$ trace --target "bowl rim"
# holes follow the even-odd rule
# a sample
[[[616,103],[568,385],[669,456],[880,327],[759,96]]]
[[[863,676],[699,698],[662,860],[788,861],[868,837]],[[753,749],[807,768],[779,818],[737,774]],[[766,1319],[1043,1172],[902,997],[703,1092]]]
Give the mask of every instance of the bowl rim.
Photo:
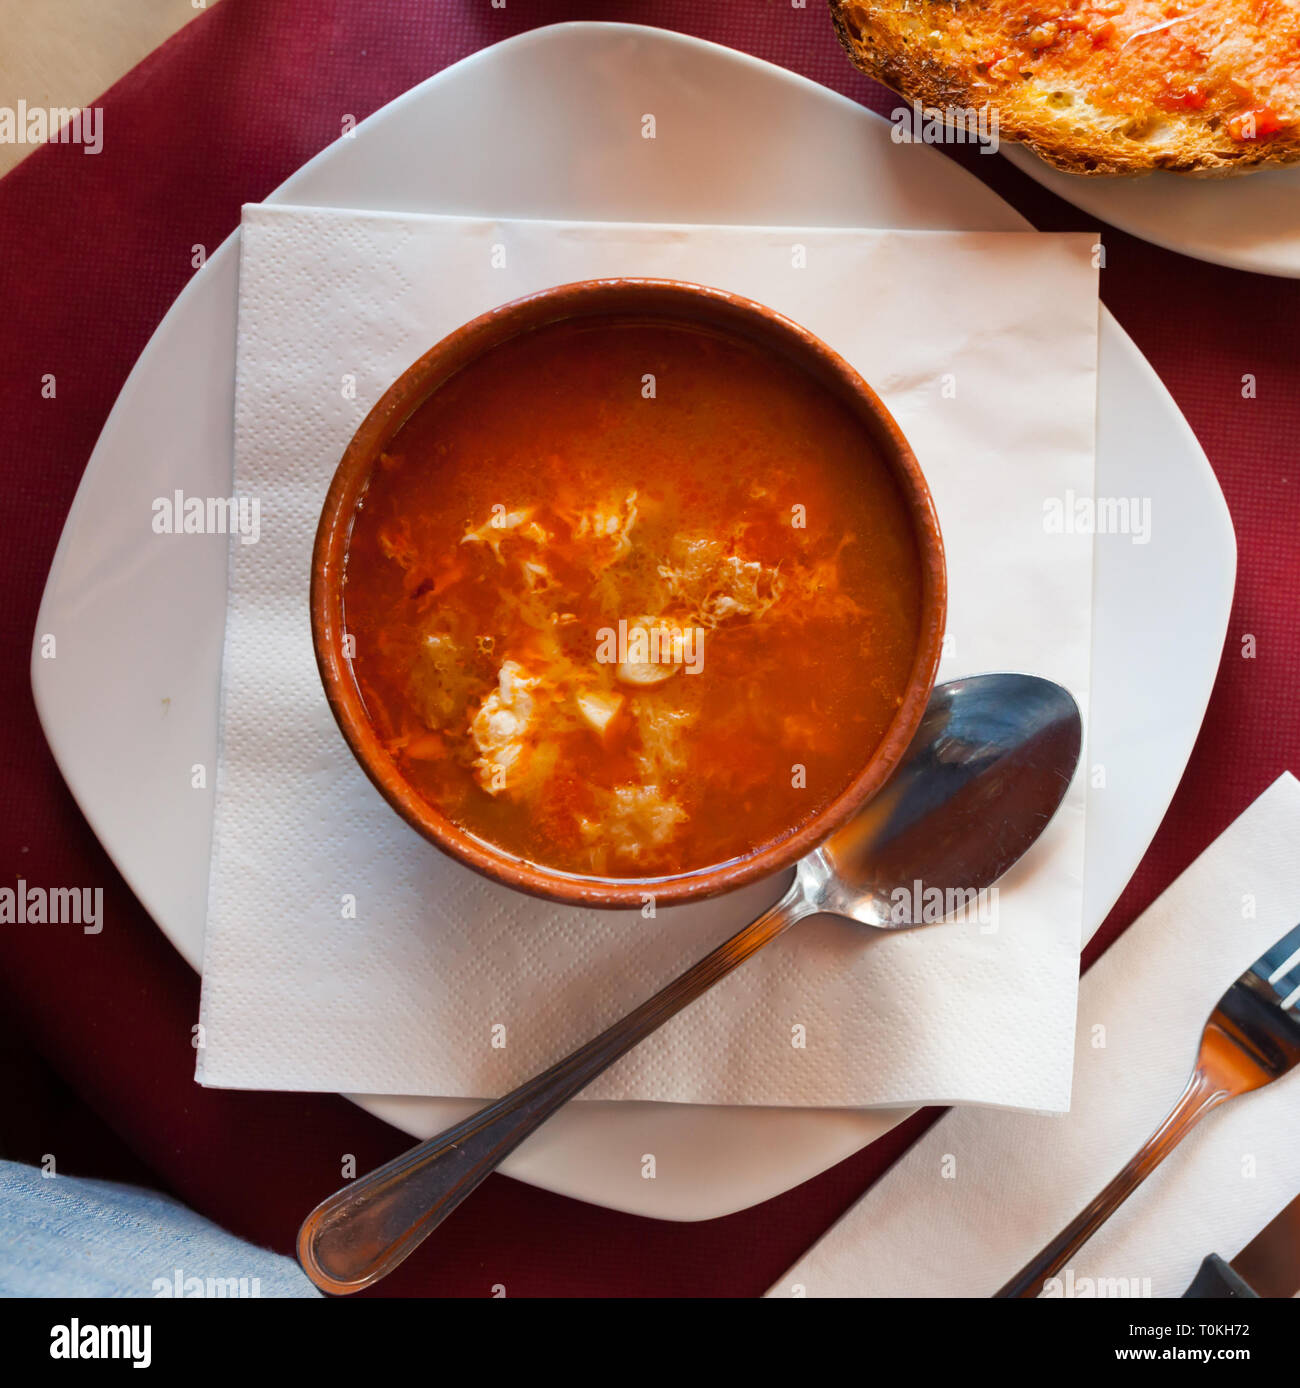
[[[312,551],[310,609],[313,647],[327,702],[354,757],[385,800],[418,833],[458,861],[489,878],[529,894],[572,905],[627,908],[675,904],[717,895],[779,872],[814,850],[877,792],[896,768],[920,723],[937,675],[946,616],[947,589],[944,547],[931,493],[910,445],[877,394],[848,363],[808,329],[764,304],[716,287],[672,279],[610,276],[553,286],[494,307],[444,336],[393,382],[358,427],[335,470],[323,503]],[[899,488],[912,523],[921,573],[921,602],[916,650],[901,704],[869,759],[836,798],[785,836],[733,861],[667,877],[634,879],[579,876],[524,859],[456,825],[408,783],[371,724],[345,648],[343,584],[350,529],[378,457],[414,412],[457,371],[507,340],[558,322],[585,317],[638,316],[705,325],[773,349],[828,388],[852,409]]]

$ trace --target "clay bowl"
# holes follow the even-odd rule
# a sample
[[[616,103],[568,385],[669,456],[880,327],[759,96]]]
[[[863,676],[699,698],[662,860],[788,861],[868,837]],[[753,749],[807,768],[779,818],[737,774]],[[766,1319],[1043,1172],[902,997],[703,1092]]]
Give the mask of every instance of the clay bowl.
[[[928,487],[907,441],[875,393],[842,358],[800,325],[764,306],[718,289],[663,279],[589,280],[549,289],[491,310],[454,331],[419,359],[390,387],[358,429],[341,460],[325,499],[314,546],[310,598],[314,648],[327,699],[351,750],[377,789],[408,824],[446,853],[487,876],[522,891],[568,904],[605,907],[641,907],[648,892],[661,904],[680,903],[726,892],[795,864],[855,813],[890,777],[916,731],[935,681],[946,614],[946,574],[941,536]],[[407,782],[372,727],[344,650],[343,580],[351,523],[377,460],[412,413],[458,369],[509,338],[555,321],[595,315],[629,315],[696,324],[765,346],[815,378],[848,406],[861,424],[863,435],[892,471],[911,517],[921,569],[922,599],[917,649],[903,700],[883,739],[840,796],[789,836],[739,859],[672,877],[617,879],[578,876],[527,861],[456,826]]]

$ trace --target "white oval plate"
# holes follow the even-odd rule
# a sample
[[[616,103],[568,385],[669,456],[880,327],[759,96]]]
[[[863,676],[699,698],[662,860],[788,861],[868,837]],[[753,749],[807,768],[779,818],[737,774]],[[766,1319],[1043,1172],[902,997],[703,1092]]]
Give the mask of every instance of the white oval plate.
[[[1300,277],[1300,165],[1217,179],[1203,179],[1168,173],[1132,178],[1074,176],[1051,167],[1024,145],[1001,144],[1001,152],[1023,172],[1065,200],[1117,228],[1166,249],[1215,264],[1280,277]]]
[[[569,24],[533,31],[472,56],[404,94],[304,166],[267,200],[284,204],[601,220],[1025,230],[1023,217],[933,148],[892,144],[889,124],[845,99],[781,69],[696,39],[632,25]],[[212,812],[212,793],[189,789],[192,764],[215,765],[227,557],[221,536],[180,547],[138,543],[156,495],[227,495],[231,491],[237,248],[232,235],[176,301],[128,378],[91,457],[56,552],[39,616],[32,674],[37,708],[58,764],[86,817],[132,889],[185,958],[200,967]],[[1236,570],[1232,526],[1211,470],[1175,405],[1130,340],[1102,311],[1097,477],[1099,494],[1152,497],[1153,536],[1143,547],[1116,536],[1097,543],[1091,756],[1106,765],[1108,790],[1090,792],[1084,919],[1091,934],[1120,893],[1159,824],[1181,775],[1205,710],[1223,639]],[[783,1192],[851,1154],[902,1120],[905,1112],[742,1108],[576,1102],[510,1158],[503,1170],[535,1185],[631,1212],[684,1221],[720,1216]],[[427,1136],[473,1108],[469,1100],[355,1096],[361,1106],[415,1135]],[[41,633],[58,633],[58,679],[38,651]],[[657,141],[628,140],[646,111],[657,115]],[[659,1178],[639,1179],[639,1156],[657,1153]]]

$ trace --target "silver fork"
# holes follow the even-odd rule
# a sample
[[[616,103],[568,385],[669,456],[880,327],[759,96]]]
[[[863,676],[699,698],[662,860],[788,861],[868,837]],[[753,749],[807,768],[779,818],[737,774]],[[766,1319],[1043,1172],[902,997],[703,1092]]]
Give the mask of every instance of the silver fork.
[[[1036,1297],[1048,1277],[1053,1277],[1205,1114],[1230,1099],[1270,1084],[1300,1064],[1300,928],[1298,924],[1249,967],[1218,1001],[1203,1030],[1196,1067],[1175,1107],[1130,1162],[1067,1227],[994,1295],[998,1298]]]

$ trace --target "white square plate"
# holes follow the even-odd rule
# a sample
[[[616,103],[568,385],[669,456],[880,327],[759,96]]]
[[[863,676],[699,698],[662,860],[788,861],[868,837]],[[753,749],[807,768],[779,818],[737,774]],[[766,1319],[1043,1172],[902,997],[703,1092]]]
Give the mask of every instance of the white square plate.
[[[585,220],[1026,230],[1024,219],[970,174],[929,146],[893,144],[888,123],[820,86],[720,46],[641,26],[577,23],[536,30],[476,54],[402,95],[305,165],[266,200],[288,204]],[[150,534],[153,497],[231,493],[238,254],[233,235],[211,256],[170,310],[129,376],[91,457],[56,552],[38,620],[32,672],[37,711],[61,771],[96,834],[146,909],[195,968],[201,959],[213,792],[191,790],[192,765],[215,766],[228,559],[224,536],[167,541]],[[1203,453],[1158,377],[1104,309],[1100,334],[1097,494],[1151,498],[1152,537],[1144,546],[1118,534],[1096,539],[1090,761],[1105,768],[1105,788],[1089,790],[1084,935],[1098,927],[1148,846],[1181,776],[1205,711],[1226,630],[1235,574],[1235,541],[1224,501]],[[901,1122],[901,1111],[794,1110],[576,1102],[506,1161],[505,1172],[549,1189],[632,1212],[677,1220],[713,1218],[764,1200],[813,1176]],[[362,1106],[413,1134],[426,1137],[472,1109],[470,1100],[355,1096]],[[638,1157],[655,1151],[660,1178],[642,1181]],[[57,633],[58,660],[41,659],[40,637]],[[639,139],[643,114],[656,115],[657,139]]]

